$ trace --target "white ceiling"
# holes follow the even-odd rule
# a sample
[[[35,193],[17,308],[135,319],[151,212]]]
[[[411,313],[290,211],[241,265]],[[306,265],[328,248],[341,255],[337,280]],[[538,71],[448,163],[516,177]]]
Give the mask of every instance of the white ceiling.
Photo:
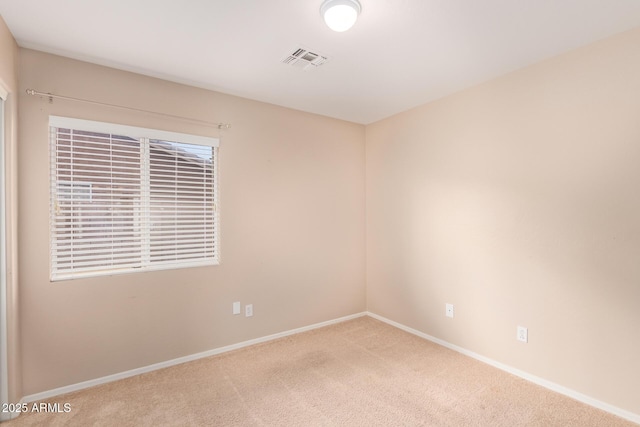
[[[367,124],[555,55],[629,29],[640,27],[640,0],[360,0],[363,9],[356,26],[344,33],[335,33],[326,27],[319,14],[320,0],[0,0],[0,12],[19,45],[240,96],[359,123]],[[307,71],[283,64],[279,60],[299,45],[328,56],[329,61],[317,69]]]

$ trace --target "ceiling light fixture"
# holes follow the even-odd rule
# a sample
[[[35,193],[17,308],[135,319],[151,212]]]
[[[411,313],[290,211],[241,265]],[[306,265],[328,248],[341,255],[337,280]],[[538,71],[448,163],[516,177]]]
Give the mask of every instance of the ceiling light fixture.
[[[354,25],[361,10],[361,6],[358,0],[324,0],[320,8],[320,14],[324,19],[329,28],[337,32],[342,32],[348,30]]]

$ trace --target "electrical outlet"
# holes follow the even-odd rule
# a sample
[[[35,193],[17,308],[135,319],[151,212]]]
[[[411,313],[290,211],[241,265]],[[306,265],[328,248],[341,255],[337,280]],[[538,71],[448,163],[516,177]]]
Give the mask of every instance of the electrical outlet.
[[[234,302],[232,311],[233,315],[239,315],[241,312],[241,303],[239,302]]]
[[[245,306],[245,317],[249,317],[253,316],[253,305],[251,304],[249,304]]]
[[[528,342],[528,330],[526,327],[518,326],[517,329],[517,340],[526,343]]]
[[[448,304],[447,302],[446,306],[445,315],[448,317],[453,318],[454,316],[454,305],[452,304]]]

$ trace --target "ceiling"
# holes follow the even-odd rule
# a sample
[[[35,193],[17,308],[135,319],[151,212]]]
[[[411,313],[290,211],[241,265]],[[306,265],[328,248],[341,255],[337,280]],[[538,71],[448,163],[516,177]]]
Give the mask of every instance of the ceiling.
[[[367,124],[583,45],[640,26],[640,0],[361,0],[362,12],[354,27],[345,33],[331,32],[319,15],[320,0],[0,0],[0,13],[20,46],[35,49],[235,95],[363,124]],[[330,58],[321,66],[308,71],[280,62],[284,57],[301,46]]]

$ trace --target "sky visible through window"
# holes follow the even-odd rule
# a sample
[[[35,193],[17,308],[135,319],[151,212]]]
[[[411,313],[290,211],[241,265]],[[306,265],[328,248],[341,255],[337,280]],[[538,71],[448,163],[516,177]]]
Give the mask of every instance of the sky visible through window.
[[[177,152],[182,151],[196,156],[201,159],[206,161],[211,162],[212,158],[212,151],[211,147],[203,145],[183,143],[184,142],[177,142],[162,140],[152,140],[152,142],[157,142],[163,144],[168,144],[172,146]],[[139,141],[135,138],[132,138],[128,136],[120,136],[112,135],[114,138],[131,140],[132,141]]]
[[[170,141],[160,141],[158,142],[166,143],[170,144],[176,151],[185,151],[198,157],[199,158],[209,162],[212,160],[212,151],[211,147],[201,145],[181,143],[178,143]]]

